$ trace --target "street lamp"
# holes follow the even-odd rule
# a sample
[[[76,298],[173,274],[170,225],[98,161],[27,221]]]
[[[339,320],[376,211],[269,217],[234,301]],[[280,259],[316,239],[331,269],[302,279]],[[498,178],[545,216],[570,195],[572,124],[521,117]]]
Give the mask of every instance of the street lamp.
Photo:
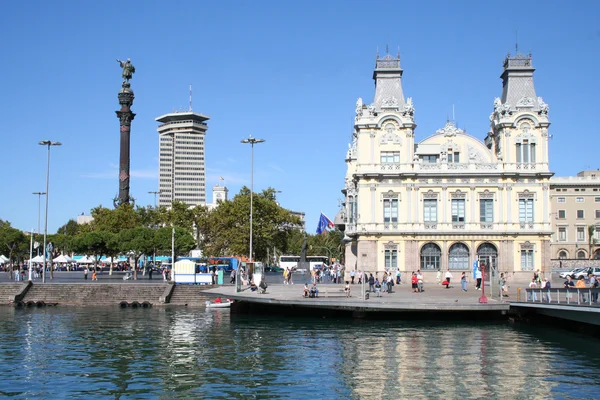
[[[46,192],[33,192],[32,194],[39,196],[38,197],[38,225],[37,234],[40,234],[40,220],[41,206],[40,208],[41,202],[41,197],[42,195],[46,195]],[[39,249],[39,243],[38,245],[38,249]],[[39,251],[38,250],[38,255],[39,255]]]
[[[159,189],[159,191],[150,191],[147,193],[155,195],[154,196],[154,209],[156,212],[157,202],[156,204],[157,195],[161,194],[162,193]],[[153,261],[153,269],[156,265],[156,247],[154,247],[153,258],[152,263]]]
[[[157,195],[158,195],[162,193],[159,189],[159,191],[149,191],[148,194],[153,194],[154,196],[154,207],[156,210],[157,204]]]
[[[248,136],[250,137],[241,141],[241,143],[246,144],[251,144],[251,180],[250,211],[250,231],[249,254],[249,259],[251,263],[253,260],[253,176],[254,154],[254,145],[256,144],[265,142],[265,140],[263,139],[252,138],[252,136]]]
[[[47,231],[48,215],[49,181],[50,159],[50,146],[58,146],[63,145],[59,142],[54,142],[47,140],[43,141],[40,141],[38,145],[47,146],[48,150],[47,161],[46,187],[45,212],[45,225],[43,249],[44,253],[44,264],[42,277],[42,281],[44,284],[46,280],[47,254]]]

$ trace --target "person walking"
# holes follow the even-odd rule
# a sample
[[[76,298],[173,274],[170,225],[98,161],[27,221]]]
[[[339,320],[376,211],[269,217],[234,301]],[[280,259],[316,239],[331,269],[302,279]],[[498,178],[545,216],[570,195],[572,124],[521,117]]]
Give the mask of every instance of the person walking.
[[[461,283],[462,291],[467,292],[467,282],[466,273],[464,272],[462,272],[461,277]]]
[[[235,284],[236,275],[236,271],[234,270],[232,270],[230,276],[230,284]]]
[[[580,289],[586,289],[587,287],[585,283],[585,278],[582,276],[580,276],[575,285],[575,287],[580,290],[578,290],[580,294],[580,300],[584,303],[588,302],[587,301],[587,298],[584,291]]]
[[[531,301],[537,301],[537,295],[535,291],[533,289],[536,289],[537,287],[537,280],[535,276],[529,284],[529,288],[532,289],[531,291],[528,292],[528,300]]]
[[[88,269],[89,268],[85,267],[83,273],[84,271],[84,280],[87,280],[88,278]]]
[[[412,290],[413,293],[417,293],[418,291],[418,281],[417,276],[415,272],[412,272],[411,280]]]
[[[351,270],[350,273],[351,284],[355,284],[354,283],[356,272],[354,270]]]
[[[381,282],[382,288],[384,292],[387,292],[387,272],[384,272],[383,277]]]
[[[423,286],[424,280],[423,282],[423,277],[420,270],[418,270],[417,273],[417,278],[418,290],[419,292],[423,292],[424,290]]]
[[[399,269],[397,269],[396,274],[396,284],[400,285],[401,283],[401,273]]]
[[[476,281],[476,290],[481,290],[482,276],[481,267],[478,267],[475,275]]]
[[[394,283],[394,280],[392,275],[391,272],[388,276],[387,287],[387,291],[390,295],[392,292],[393,287]]]
[[[363,274],[361,270],[359,270],[357,276],[358,274],[358,283],[359,285],[363,283],[362,282]]]
[[[372,272],[369,277],[368,284],[369,282],[369,292],[374,292],[375,277],[374,279]]]
[[[544,301],[544,297],[546,297],[547,302],[550,303],[551,301],[551,295],[550,291],[551,287],[551,283],[548,279],[544,278],[542,281],[541,287],[542,291],[542,301]],[[508,297],[508,295],[505,296]]]

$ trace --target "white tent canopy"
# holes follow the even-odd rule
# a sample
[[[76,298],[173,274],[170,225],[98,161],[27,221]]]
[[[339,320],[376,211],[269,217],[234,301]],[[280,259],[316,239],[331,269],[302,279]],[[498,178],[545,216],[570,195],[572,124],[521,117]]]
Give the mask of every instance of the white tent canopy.
[[[1,255],[0,256],[0,264],[4,263],[9,261],[9,258],[5,257],[7,256]]]
[[[44,262],[44,258],[43,255],[39,255],[28,261],[30,261],[34,263],[42,263]]]
[[[69,256],[64,255],[60,255],[59,257],[53,259],[53,262],[58,263],[69,263],[73,262],[73,258],[72,260]]]
[[[89,256],[84,256],[84,257],[78,260],[73,261],[80,264],[90,264],[94,263],[94,260],[88,257]]]

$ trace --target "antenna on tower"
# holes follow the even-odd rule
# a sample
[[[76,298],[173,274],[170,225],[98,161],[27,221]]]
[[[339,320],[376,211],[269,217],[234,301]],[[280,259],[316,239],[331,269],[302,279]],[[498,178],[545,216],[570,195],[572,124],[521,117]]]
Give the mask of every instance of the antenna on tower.
[[[455,107],[453,103],[452,108],[452,118],[453,122],[457,121],[455,119]]]
[[[389,54],[389,47],[387,43],[386,44],[386,54]]]
[[[515,34],[515,45],[516,53],[518,53],[518,29],[517,27]]]
[[[192,112],[192,86],[190,83],[189,92],[189,111]]]

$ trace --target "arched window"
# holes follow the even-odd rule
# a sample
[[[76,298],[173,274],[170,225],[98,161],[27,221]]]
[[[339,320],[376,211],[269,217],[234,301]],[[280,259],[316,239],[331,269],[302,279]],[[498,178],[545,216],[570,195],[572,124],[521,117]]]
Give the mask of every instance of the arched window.
[[[559,259],[563,260],[568,258],[568,254],[565,250],[561,250],[558,255]]]
[[[594,254],[594,259],[598,260],[599,258],[600,260],[600,249],[599,249],[595,251]]]
[[[489,269],[490,265],[494,268],[496,267],[498,254],[497,249],[493,244],[489,243],[483,243],[478,247],[477,252],[477,257],[480,266],[483,265],[485,266],[485,273],[487,277],[491,273]]]
[[[580,259],[586,259],[587,257],[585,251],[581,250],[577,252],[577,258]]]
[[[433,243],[426,243],[421,249],[421,270],[439,270],[440,268],[441,252],[440,247]]]
[[[449,269],[458,270],[469,270],[469,257],[470,253],[468,248],[465,244],[461,243],[455,243],[450,247],[448,256],[449,258]]]

